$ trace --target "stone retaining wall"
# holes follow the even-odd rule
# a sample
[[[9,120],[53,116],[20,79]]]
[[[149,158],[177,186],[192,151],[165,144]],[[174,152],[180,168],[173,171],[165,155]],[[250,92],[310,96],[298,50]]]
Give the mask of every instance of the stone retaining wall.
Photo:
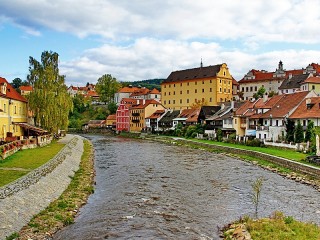
[[[33,216],[45,208],[53,201],[58,198],[67,187],[70,184],[71,178],[78,169],[83,151],[83,140],[80,136],[68,135],[63,139],[68,142],[64,148],[51,160],[46,164],[37,169],[20,179],[0,189],[0,220],[0,239],[4,239],[9,236],[14,232],[18,232],[21,228],[27,224]]]
[[[214,145],[213,144],[201,143],[187,140],[183,139],[178,139],[178,141],[186,143],[193,144],[200,146],[207,147],[235,154],[239,154],[248,155],[260,158],[287,168],[292,169],[292,170],[300,173],[309,175],[318,179],[320,179],[320,168],[318,168],[305,164],[289,160],[284,158],[278,157],[264,153],[259,152],[255,151],[235,148],[231,147]]]

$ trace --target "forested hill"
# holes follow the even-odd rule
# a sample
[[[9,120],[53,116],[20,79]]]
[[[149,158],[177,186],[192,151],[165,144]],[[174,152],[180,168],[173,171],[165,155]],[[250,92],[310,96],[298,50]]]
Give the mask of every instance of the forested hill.
[[[138,87],[138,86],[145,87],[152,90],[154,88],[158,89],[160,92],[161,88],[160,83],[164,80],[166,79],[147,79],[149,80],[145,80],[130,82],[122,82],[120,83],[124,86],[128,86],[130,85]]]

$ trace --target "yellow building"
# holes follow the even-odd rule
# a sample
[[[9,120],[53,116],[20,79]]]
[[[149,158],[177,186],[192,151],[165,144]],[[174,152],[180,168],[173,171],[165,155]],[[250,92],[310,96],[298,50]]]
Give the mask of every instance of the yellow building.
[[[6,137],[18,137],[23,136],[24,131],[22,127],[18,123],[27,123],[27,100],[22,96],[9,84],[5,78],[0,78],[0,139],[4,141]]]
[[[167,79],[162,82],[161,87],[161,102],[165,108],[174,109],[172,110],[188,109],[194,104],[199,102],[203,105],[212,106],[217,106],[220,102],[224,102],[232,100],[232,77],[227,66],[224,62],[223,64],[204,67],[202,65],[198,68],[189,69],[171,72]]]
[[[152,115],[155,111],[159,110],[163,110],[165,109],[162,104],[157,101],[153,99],[149,100],[141,99],[137,99],[137,104],[131,106],[130,110],[129,108],[130,114],[130,132],[139,132],[145,128],[146,128],[146,118]]]

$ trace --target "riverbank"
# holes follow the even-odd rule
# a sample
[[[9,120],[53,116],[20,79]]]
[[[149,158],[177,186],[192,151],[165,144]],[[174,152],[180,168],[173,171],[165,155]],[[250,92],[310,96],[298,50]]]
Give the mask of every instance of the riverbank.
[[[66,142],[66,146],[57,154],[63,156],[63,161],[56,166],[51,172],[46,172],[44,176],[38,179],[38,181],[29,185],[24,188],[20,188],[19,191],[13,193],[1,200],[0,209],[1,222],[0,231],[0,239],[4,239],[14,233],[14,236],[18,236],[16,232],[20,231],[22,227],[26,226],[35,215],[42,211],[52,202],[57,199],[59,199],[64,190],[68,187],[74,175],[79,169],[82,155],[84,151],[84,140],[81,136],[69,135],[60,140]],[[29,235],[22,234],[20,239],[30,239]],[[34,239],[44,239],[35,237]],[[29,175],[24,178],[28,179]],[[34,232],[40,232],[38,231],[33,231]]]

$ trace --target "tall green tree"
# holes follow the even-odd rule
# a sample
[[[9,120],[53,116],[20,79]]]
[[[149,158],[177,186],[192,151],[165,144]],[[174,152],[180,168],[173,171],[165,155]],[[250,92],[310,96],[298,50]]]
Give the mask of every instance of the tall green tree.
[[[96,86],[96,90],[99,95],[100,99],[100,101],[105,103],[109,103],[114,101],[114,96],[120,87],[120,83],[118,82],[116,78],[112,77],[113,76],[109,74],[105,74],[98,79]]]
[[[23,80],[19,78],[14,78],[16,79],[13,79],[11,83],[10,83],[13,88],[15,88],[20,94],[20,89],[18,89],[22,86],[26,86],[28,85],[28,81],[24,80],[23,82]]]
[[[295,128],[294,134],[295,136],[295,141],[296,143],[300,143],[303,142],[304,138],[304,133],[303,128],[299,119],[298,122]]]
[[[72,100],[67,91],[67,87],[65,84],[65,76],[59,74],[59,69],[58,65],[59,61],[59,57],[58,53],[50,51],[44,51],[41,55],[41,62],[30,56],[29,61],[29,73],[28,78],[29,84],[33,87],[33,91],[30,93],[29,100],[29,105],[33,113],[35,120],[35,124],[51,132],[56,132],[60,129],[66,130],[68,123],[68,117],[69,113],[73,108]]]
[[[309,121],[307,127],[305,137],[305,142],[311,141],[315,134],[314,126],[314,122],[313,121]]]
[[[285,123],[286,131],[286,141],[289,142],[294,142],[294,132],[295,128],[294,123],[292,120],[288,119],[287,118]]]

